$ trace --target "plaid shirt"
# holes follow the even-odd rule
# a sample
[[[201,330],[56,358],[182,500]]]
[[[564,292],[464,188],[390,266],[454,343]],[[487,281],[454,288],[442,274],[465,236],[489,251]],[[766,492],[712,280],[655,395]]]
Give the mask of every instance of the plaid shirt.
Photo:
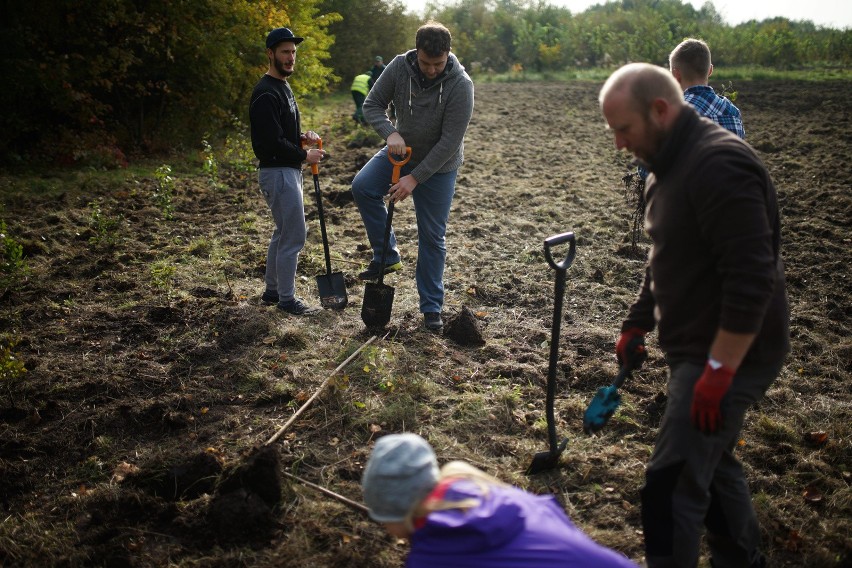
[[[717,95],[711,87],[698,85],[688,88],[684,93],[684,100],[691,105],[702,115],[744,139],[745,133],[739,109],[729,100],[723,96]]]
[[[710,86],[695,85],[684,91],[684,100],[696,109],[698,113],[737,135],[742,139],[746,137],[739,109],[726,97],[717,95]],[[643,167],[639,165],[638,172],[643,181],[647,176],[649,172]]]

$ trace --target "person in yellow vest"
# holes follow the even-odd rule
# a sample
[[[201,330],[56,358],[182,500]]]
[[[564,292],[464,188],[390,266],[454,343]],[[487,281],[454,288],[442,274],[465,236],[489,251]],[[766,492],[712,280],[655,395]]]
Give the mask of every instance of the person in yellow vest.
[[[354,79],[351,85],[351,91],[356,108],[352,116],[355,121],[362,125],[367,124],[364,118],[362,107],[370,88],[370,83],[372,75],[368,72],[357,75]]]

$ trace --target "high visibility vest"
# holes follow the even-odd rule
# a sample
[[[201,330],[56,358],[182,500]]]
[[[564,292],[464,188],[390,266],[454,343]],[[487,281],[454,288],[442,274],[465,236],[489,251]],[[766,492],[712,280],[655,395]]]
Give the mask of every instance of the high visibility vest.
[[[351,91],[355,91],[367,95],[369,91],[369,81],[371,78],[371,74],[360,74],[354,78],[351,87]]]

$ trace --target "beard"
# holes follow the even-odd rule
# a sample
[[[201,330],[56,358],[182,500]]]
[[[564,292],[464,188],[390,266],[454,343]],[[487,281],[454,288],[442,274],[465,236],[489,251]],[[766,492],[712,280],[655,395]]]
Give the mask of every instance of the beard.
[[[293,71],[292,69],[286,69],[285,64],[276,57],[274,61],[274,66],[276,70],[281,76],[288,77],[292,75]]]
[[[654,124],[647,116],[644,122],[645,138],[646,141],[641,148],[636,149],[634,156],[646,164],[649,164],[654,157],[658,154],[668,133],[660,126]]]

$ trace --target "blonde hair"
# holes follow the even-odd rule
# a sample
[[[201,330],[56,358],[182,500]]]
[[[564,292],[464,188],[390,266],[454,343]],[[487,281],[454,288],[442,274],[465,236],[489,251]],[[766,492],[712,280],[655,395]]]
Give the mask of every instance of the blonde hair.
[[[684,79],[691,82],[699,81],[704,82],[709,76],[712,65],[711,60],[711,54],[708,45],[703,40],[692,38],[688,38],[679,44],[671,53],[669,57],[669,66],[672,71],[677,70],[681,73]]]
[[[446,480],[467,480],[473,482],[482,492],[485,497],[492,486],[507,486],[509,485],[479,469],[463,461],[450,461],[441,468],[438,484]],[[413,532],[415,519],[424,517],[433,512],[457,509],[464,511],[476,507],[481,503],[481,499],[473,497],[459,500],[423,500],[415,504],[403,521],[407,530]]]

